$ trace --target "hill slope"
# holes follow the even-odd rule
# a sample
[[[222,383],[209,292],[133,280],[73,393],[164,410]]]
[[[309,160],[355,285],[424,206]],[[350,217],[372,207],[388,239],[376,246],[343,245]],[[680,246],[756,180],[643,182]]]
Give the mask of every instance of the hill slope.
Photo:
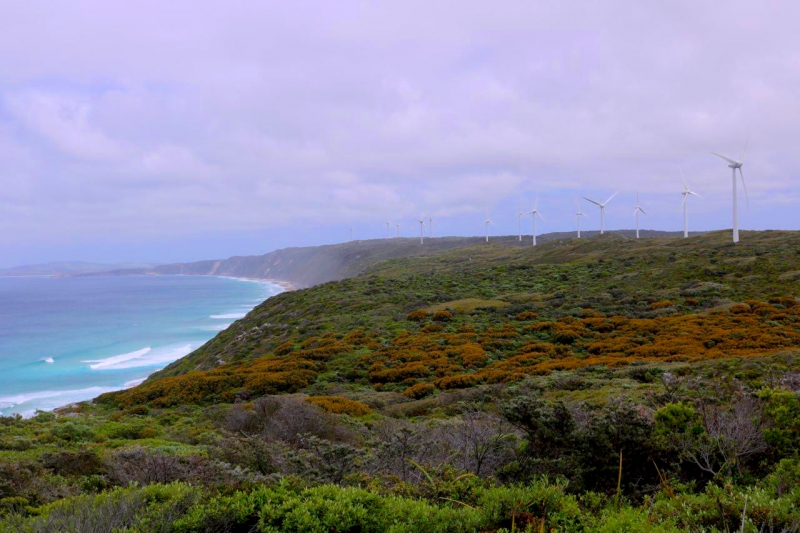
[[[681,299],[690,286],[701,286],[700,292],[707,291],[704,307],[777,295],[800,296],[794,273],[800,272],[800,232],[748,232],[737,247],[729,242],[729,232],[717,232],[686,239],[631,239],[617,234],[588,239],[554,239],[536,247],[512,247],[497,243],[486,243],[439,252],[425,257],[405,258],[371,265],[358,277],[272,297],[199,349],[156,374],[155,378],[266,356],[287,340],[298,341],[328,332],[346,333],[359,328],[381,335],[391,335],[409,327],[405,317],[410,311],[469,298],[501,301],[523,309],[555,317],[589,307],[603,313],[629,316],[648,315],[651,302]]]
[[[107,264],[75,261],[77,262],[55,262],[44,264],[24,265],[8,268],[0,269],[0,276],[35,276],[58,275],[75,275],[99,273],[114,271],[118,271],[122,269],[131,269],[144,270],[153,268],[152,264],[138,263]]]
[[[473,246],[484,243],[484,237],[444,237],[428,239],[421,246],[417,238],[402,238],[362,240],[333,245],[287,248],[256,256],[238,256],[223,260],[207,260],[189,263],[164,264],[153,268],[126,269],[109,272],[105,275],[213,275],[267,279],[289,282],[297,287],[306,287],[356,276],[370,265],[398,258],[425,256],[448,250]],[[530,237],[524,237],[521,243],[516,236],[491,237],[491,243],[515,247],[525,247],[531,244]],[[536,238],[539,243],[574,237],[574,232],[545,234]],[[642,231],[642,237],[676,237],[678,232]],[[635,232],[627,229],[613,233],[619,236],[633,236]],[[598,232],[582,232],[588,239]]]

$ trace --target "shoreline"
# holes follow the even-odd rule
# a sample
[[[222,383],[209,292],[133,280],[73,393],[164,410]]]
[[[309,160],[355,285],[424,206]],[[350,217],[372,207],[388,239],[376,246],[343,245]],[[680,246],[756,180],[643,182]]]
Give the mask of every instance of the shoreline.
[[[264,282],[272,284],[282,288],[284,292],[288,292],[300,290],[300,288],[288,281],[266,278],[260,278],[236,276],[218,275],[213,275],[217,277],[235,279],[239,280],[263,283]]]

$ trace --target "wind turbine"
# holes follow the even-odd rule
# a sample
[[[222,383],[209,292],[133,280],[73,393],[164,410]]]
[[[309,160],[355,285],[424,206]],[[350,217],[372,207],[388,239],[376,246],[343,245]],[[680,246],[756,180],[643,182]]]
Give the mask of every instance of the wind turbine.
[[[517,213],[516,217],[518,218],[519,236],[519,242],[522,242],[522,225],[521,220],[524,215],[525,217],[525,213],[521,211]]]
[[[683,201],[682,203],[684,211],[684,238],[688,238],[688,205],[687,200],[690,195],[696,196],[702,198],[700,195],[690,190],[689,189],[681,169],[681,175],[683,180],[683,184],[684,188],[682,192],[683,197]]]
[[[396,228],[396,237],[400,238],[399,237],[399,232],[400,224],[398,223],[395,224]]]
[[[581,212],[580,206],[579,199],[576,199],[576,211],[577,233],[577,238],[579,239],[581,238],[580,223],[580,218],[583,217],[589,218],[589,216]]]
[[[600,234],[604,234],[604,211],[606,206],[610,201],[614,197],[620,192],[618,191],[610,196],[605,202],[601,203],[597,202],[586,197],[583,198],[600,207]]]
[[[433,238],[433,222],[434,222],[431,215],[429,215],[429,234],[430,238]]]
[[[488,244],[489,240],[489,225],[493,225],[495,224],[491,221],[489,217],[489,213],[487,211],[486,219],[484,223],[485,227],[486,237],[486,241]]]
[[[543,222],[545,220],[538,210],[538,195],[535,201],[534,208],[529,214],[532,216],[532,229],[533,237],[532,241],[534,246],[536,246],[536,219],[537,215]]]
[[[420,226],[420,244],[424,244],[424,223],[425,223],[423,215],[420,215],[420,219],[416,221],[419,222]]]
[[[387,238],[390,238],[390,227],[391,223],[388,221],[386,222],[387,232]]]
[[[634,213],[636,220],[636,238],[639,239],[639,213],[646,215],[646,213],[640,205],[639,200],[639,195],[637,190],[636,195],[636,205]]]
[[[728,162],[728,166],[732,169],[732,182],[733,204],[733,243],[739,242],[738,206],[736,172],[737,168],[740,174],[745,195],[748,206],[750,205],[745,182],[742,171],[744,157],[749,139],[749,135],[738,161],[715,152],[710,152],[714,155]]]
[[[353,229],[351,226],[349,230],[350,237],[350,241],[353,241]]]

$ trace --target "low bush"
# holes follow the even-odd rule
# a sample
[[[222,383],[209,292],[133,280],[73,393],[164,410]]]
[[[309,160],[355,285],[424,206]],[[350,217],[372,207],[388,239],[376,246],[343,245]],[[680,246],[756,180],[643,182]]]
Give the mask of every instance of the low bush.
[[[352,416],[363,416],[372,413],[372,409],[368,406],[360,402],[341,397],[331,396],[315,396],[305,399],[310,403],[317,406],[330,413],[339,414],[346,414]]]

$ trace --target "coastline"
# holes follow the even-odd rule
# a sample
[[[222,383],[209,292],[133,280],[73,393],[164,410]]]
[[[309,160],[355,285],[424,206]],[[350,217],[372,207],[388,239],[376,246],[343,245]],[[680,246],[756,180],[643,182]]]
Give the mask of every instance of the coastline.
[[[131,380],[118,387],[97,387],[91,386],[81,390],[87,391],[92,389],[95,394],[91,397],[81,400],[67,400],[63,404],[52,407],[41,409],[61,415],[67,415],[82,405],[93,402],[96,396],[103,393],[129,389],[135,387],[148,379],[152,374],[161,370],[162,368],[155,368],[144,377]],[[285,292],[297,290],[299,288],[288,281],[263,278],[214,275],[208,277],[228,278],[255,283],[272,285],[274,293],[266,297],[247,311],[247,313],[273,296]],[[44,398],[81,391],[66,390],[68,391],[48,390],[21,394],[20,397],[30,394],[44,394]],[[35,412],[26,412],[21,415],[25,417],[34,416]],[[18,277],[55,277],[54,276],[20,276]],[[220,334],[225,329],[220,329],[213,336]],[[193,276],[195,275],[178,274],[178,276]],[[186,355],[181,355],[176,361]],[[226,329],[232,324],[228,324],[225,328]]]
[[[236,279],[245,281],[258,282],[264,282],[272,284],[280,287],[284,290],[281,292],[289,292],[299,290],[301,288],[287,281],[268,278],[261,278],[249,277],[235,276],[217,275],[217,277]]]

